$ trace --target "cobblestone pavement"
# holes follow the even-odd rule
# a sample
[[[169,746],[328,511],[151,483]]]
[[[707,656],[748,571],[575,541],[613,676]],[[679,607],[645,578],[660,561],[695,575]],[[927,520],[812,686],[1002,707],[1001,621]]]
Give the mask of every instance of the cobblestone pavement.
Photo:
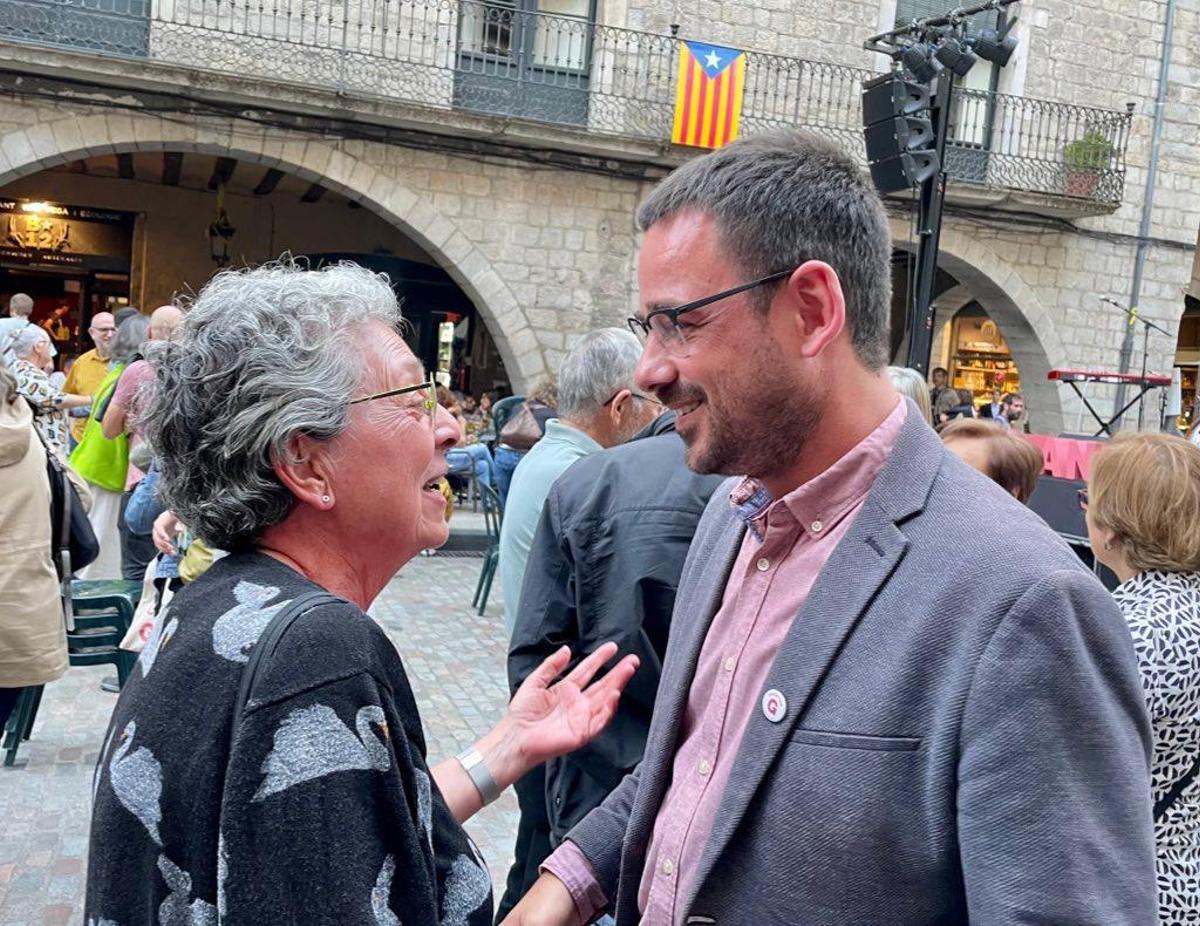
[[[99,690],[103,668],[72,668],[61,681],[47,686],[32,739],[20,749],[25,767],[0,770],[0,924],[6,926],[54,926],[81,924],[92,772],[116,696]],[[407,565],[378,599],[372,611],[396,644],[406,666],[422,715],[431,763],[453,755],[478,738],[498,718],[506,701],[502,599],[498,580],[493,587],[485,615],[480,617],[470,605],[483,560],[479,557],[419,557]],[[511,856],[517,817],[516,802],[510,791],[466,824],[490,865],[498,897]]]

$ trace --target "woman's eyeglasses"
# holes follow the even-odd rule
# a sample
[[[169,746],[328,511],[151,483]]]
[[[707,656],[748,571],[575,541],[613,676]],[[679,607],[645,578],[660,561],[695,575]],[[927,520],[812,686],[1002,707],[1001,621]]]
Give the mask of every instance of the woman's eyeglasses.
[[[431,427],[435,425],[438,405],[436,397],[436,382],[431,378],[423,382],[377,393],[351,400],[348,404],[352,405],[385,398],[411,393],[417,393],[421,406],[425,412]]]

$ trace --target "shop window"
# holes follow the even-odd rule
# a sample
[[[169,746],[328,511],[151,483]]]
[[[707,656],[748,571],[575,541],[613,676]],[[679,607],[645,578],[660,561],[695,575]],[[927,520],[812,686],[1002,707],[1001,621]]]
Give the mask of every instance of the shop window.
[[[1004,393],[1021,391],[1019,372],[999,327],[976,302],[961,310],[954,318],[951,333],[950,381],[953,388],[971,391],[976,408],[992,401],[995,392]]]
[[[1200,310],[1194,310],[1189,308],[1181,319],[1175,364],[1180,369],[1181,389],[1181,416],[1178,423],[1182,430],[1187,431],[1197,424],[1197,382],[1200,371]]]

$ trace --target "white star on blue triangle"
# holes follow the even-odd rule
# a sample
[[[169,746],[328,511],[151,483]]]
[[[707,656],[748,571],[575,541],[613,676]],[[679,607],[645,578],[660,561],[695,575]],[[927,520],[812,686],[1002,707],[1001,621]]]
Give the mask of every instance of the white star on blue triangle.
[[[728,47],[693,41],[684,40],[691,54],[700,65],[708,78],[714,79],[718,76],[742,54],[741,50]]]

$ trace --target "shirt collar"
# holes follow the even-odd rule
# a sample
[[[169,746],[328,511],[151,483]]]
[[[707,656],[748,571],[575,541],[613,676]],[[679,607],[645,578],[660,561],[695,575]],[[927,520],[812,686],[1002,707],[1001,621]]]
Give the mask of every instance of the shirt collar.
[[[907,415],[907,403],[901,398],[894,409],[870,434],[827,469],[779,499],[773,499],[768,490],[754,477],[745,477],[730,493],[730,502],[740,516],[760,539],[765,535],[766,523],[772,509],[776,504],[785,506],[803,529],[816,539],[824,536],[864,499],[896,443]]]
[[[581,430],[554,418],[547,421],[544,439],[556,443],[565,443],[579,450],[589,454],[602,450],[603,446]]]

